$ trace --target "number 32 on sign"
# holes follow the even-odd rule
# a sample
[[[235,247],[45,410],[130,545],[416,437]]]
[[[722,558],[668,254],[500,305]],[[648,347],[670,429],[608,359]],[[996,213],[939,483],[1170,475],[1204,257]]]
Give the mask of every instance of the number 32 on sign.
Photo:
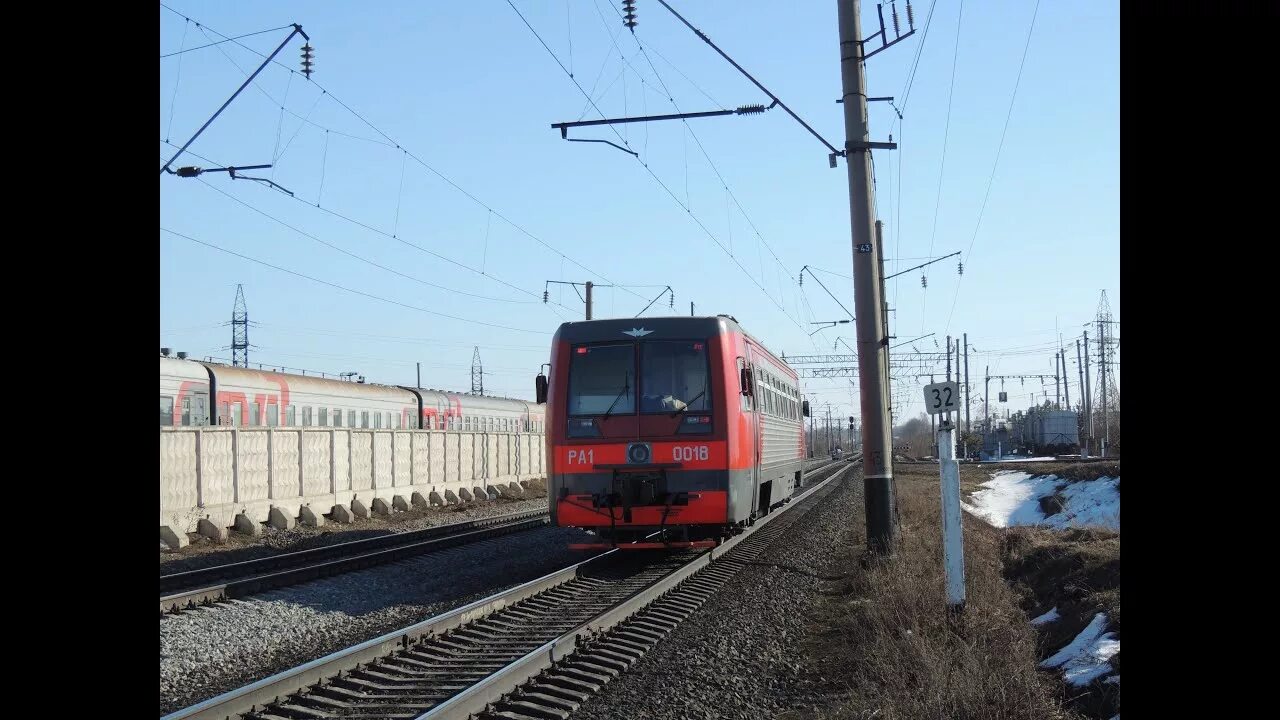
[[[954,412],[960,410],[959,399],[959,383],[955,381],[927,385],[924,390],[926,410],[930,414],[942,414]]]

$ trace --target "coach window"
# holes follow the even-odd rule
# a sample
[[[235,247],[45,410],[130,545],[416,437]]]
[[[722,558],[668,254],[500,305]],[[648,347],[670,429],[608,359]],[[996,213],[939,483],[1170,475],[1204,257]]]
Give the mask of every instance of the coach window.
[[[312,422],[313,412],[311,407],[308,406],[303,408],[302,417],[302,425],[305,427],[311,426]]]
[[[279,426],[279,406],[275,404],[269,404],[267,407],[267,423],[269,427],[275,427]]]
[[[173,426],[174,422],[173,423],[174,398],[166,396],[160,396],[160,426]]]
[[[250,420],[248,425],[251,427],[255,427],[259,426],[259,422],[261,405],[258,403],[250,403],[249,410],[250,408]]]
[[[397,414],[391,415],[393,424],[393,429],[401,429],[401,413],[395,413]]]
[[[366,429],[370,427],[369,420],[369,411],[361,411],[361,428]]]
[[[243,408],[242,403],[231,403],[230,421],[232,426],[241,426],[243,415]]]
[[[353,428],[357,427],[357,418],[356,411],[350,409],[347,413],[347,423],[348,427]]]
[[[373,415],[374,429],[382,429],[382,412],[375,412]]]
[[[296,405],[290,405],[286,407],[286,426],[296,426]]]

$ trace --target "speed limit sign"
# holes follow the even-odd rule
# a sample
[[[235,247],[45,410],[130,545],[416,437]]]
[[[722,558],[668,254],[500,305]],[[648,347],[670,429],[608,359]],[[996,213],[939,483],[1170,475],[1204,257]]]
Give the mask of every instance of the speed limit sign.
[[[924,390],[926,411],[930,414],[942,414],[954,412],[960,410],[959,399],[959,382],[951,381],[927,385]]]

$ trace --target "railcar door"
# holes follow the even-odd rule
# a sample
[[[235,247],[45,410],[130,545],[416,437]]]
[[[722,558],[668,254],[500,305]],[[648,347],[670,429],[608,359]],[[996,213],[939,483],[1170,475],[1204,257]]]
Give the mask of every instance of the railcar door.
[[[751,512],[752,516],[758,512],[761,474],[763,429],[763,419],[761,415],[759,370],[754,347],[747,342],[747,366],[751,369],[752,379],[752,392],[750,397],[751,409],[750,418],[752,458],[751,480],[752,492]]]

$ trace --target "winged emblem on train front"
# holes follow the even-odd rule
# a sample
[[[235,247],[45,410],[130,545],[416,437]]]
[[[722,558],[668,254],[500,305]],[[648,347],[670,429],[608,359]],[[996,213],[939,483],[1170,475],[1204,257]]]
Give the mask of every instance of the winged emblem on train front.
[[[652,333],[653,331],[642,328],[635,328],[626,331],[622,331],[623,333],[636,338],[642,337]]]

